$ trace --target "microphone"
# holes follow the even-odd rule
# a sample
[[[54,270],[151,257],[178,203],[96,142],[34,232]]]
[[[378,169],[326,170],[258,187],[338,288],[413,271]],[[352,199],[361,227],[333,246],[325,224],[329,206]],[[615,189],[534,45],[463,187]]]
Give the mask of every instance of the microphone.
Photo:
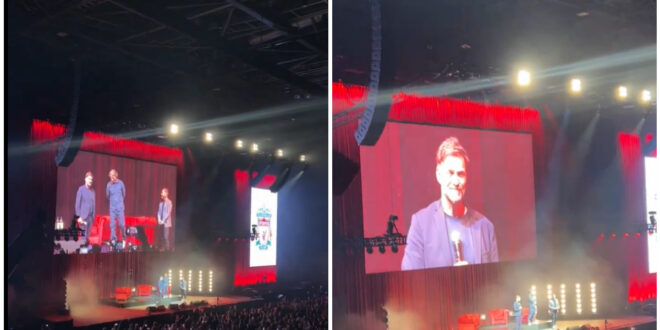
[[[468,265],[467,261],[463,260],[462,253],[461,255],[462,250],[462,246],[460,238],[460,233],[455,230],[451,232],[450,237],[451,241],[452,241],[456,257],[456,262],[455,260],[454,266]]]

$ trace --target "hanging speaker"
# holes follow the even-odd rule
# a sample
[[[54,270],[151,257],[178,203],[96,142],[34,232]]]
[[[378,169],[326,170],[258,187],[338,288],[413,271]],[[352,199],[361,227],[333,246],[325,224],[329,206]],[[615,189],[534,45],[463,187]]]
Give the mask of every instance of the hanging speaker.
[[[70,165],[74,159],[81,145],[83,134],[83,128],[78,119],[78,115],[80,102],[81,74],[81,65],[79,60],[74,60],[74,74],[73,95],[72,106],[66,135],[60,143],[55,159],[56,166],[66,167]]]
[[[396,22],[387,22],[382,19],[381,0],[370,0],[371,14],[371,55],[370,72],[367,99],[363,113],[358,127],[354,135],[359,146],[360,145],[371,146],[375,145],[383,131],[389,115],[389,110],[391,106],[391,96],[386,95],[387,91],[382,92],[380,91],[393,84],[397,64],[395,59],[397,54],[395,32],[396,26]],[[379,100],[381,95],[385,101]]]

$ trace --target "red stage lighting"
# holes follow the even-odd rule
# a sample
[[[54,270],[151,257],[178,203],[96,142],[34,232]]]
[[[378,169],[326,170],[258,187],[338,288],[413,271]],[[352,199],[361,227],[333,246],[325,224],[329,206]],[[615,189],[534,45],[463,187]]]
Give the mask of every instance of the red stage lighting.
[[[630,237],[629,236],[629,233],[625,233],[624,236],[626,238]]]
[[[599,239],[603,239],[605,235],[604,234],[600,234]]]
[[[640,237],[641,236],[640,233],[636,233],[635,235],[636,237]]]
[[[616,238],[616,234],[614,233],[612,233],[611,236],[611,238]]]

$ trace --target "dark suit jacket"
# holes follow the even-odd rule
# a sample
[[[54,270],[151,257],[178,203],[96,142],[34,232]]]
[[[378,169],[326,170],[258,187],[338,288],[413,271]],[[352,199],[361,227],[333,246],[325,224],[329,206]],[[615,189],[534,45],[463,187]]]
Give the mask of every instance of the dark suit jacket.
[[[439,201],[435,201],[413,215],[407,238],[407,242],[402,263],[402,270],[409,270],[450,266],[454,264],[453,248],[447,232],[447,221]],[[493,224],[484,216],[475,210],[468,208],[467,214],[460,220],[471,229],[474,244],[473,249],[478,252],[471,256],[465,256],[465,260],[473,260],[473,263],[499,262],[496,238]]]

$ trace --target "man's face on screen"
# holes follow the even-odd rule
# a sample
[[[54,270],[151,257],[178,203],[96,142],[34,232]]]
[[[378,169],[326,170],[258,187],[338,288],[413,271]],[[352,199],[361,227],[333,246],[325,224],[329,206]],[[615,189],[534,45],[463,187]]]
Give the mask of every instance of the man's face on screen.
[[[109,172],[109,176],[110,180],[114,183],[115,182],[117,182],[118,177],[118,173],[114,170]]]
[[[93,178],[92,176],[88,176],[86,177],[85,178],[85,183],[88,187],[92,187],[91,186],[93,182]]]
[[[167,190],[164,190],[164,188],[161,192],[161,199],[164,200],[167,198],[168,194]]]
[[[465,161],[463,157],[450,155],[446,157],[442,163],[437,165],[436,170],[436,177],[441,187],[442,196],[451,202],[456,203],[462,200],[465,193],[467,177]]]

